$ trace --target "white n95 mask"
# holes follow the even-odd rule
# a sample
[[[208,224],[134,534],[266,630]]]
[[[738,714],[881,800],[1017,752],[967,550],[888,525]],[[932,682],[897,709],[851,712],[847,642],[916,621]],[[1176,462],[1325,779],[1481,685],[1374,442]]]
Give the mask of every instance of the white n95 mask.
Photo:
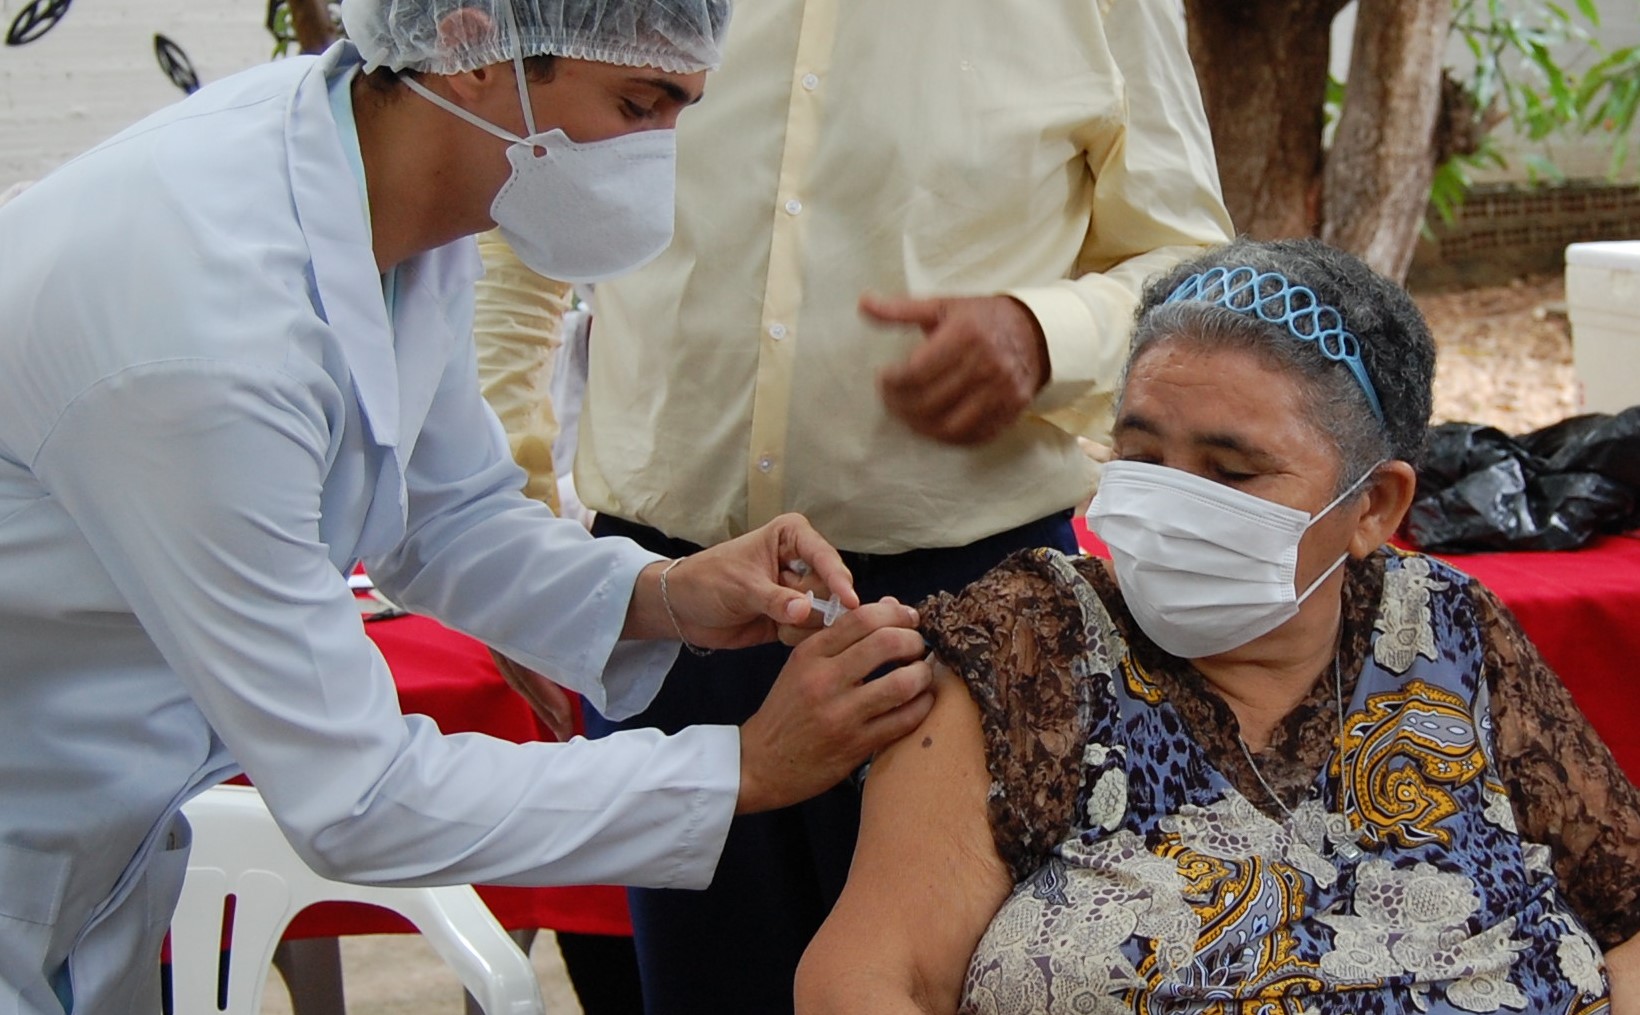
[[[519,89],[530,136],[521,138],[479,118],[407,76],[401,79],[416,93],[487,132],[512,143],[506,152],[513,171],[492,202],[490,214],[519,259],[534,272],[565,282],[590,283],[606,280],[641,266],[660,254],[671,241],[674,221],[676,143],[672,129],[647,130],[589,143],[574,142],[560,128],[536,134],[526,91]]]
[[[674,130],[649,130],[582,145],[571,140],[559,129],[516,143],[506,152],[514,171],[492,202],[491,215],[521,261],[539,274],[570,283],[592,283],[618,276],[650,262],[668,246],[673,235],[676,151]]]
[[[1180,658],[1195,659],[1231,651],[1275,629],[1297,613],[1300,605],[1348,556],[1343,554],[1301,593],[1294,586],[1299,544],[1308,528],[1351,495],[1373,472],[1372,468],[1315,516],[1183,471],[1146,463],[1115,461],[1104,466],[1097,493],[1087,512],[1088,525],[1110,549],[1123,598],[1138,625],[1159,647]]]

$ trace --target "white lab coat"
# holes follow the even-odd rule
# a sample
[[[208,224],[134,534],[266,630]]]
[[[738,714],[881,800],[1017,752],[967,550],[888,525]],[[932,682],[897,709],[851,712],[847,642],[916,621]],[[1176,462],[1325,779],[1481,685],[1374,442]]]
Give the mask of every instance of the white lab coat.
[[[157,949],[179,888],[189,832],[176,810],[192,794],[244,768],[302,854],[323,873],[377,883],[627,883],[698,888],[709,881],[731,816],[738,780],[738,733],[728,727],[523,746],[474,735],[441,736],[428,719],[401,716],[389,672],[364,630],[343,576],[361,558],[392,599],[472,633],[588,695],[606,713],[628,716],[649,702],[677,649],[675,643],[615,644],[637,571],[655,558],[623,540],[597,540],[524,497],[501,430],[478,394],[469,319],[478,259],[470,240],[429,252],[402,267],[391,328],[368,238],[368,219],[327,100],[326,81],[357,60],[346,44],[321,57],[280,61],[216,83],[63,167],[0,209],[0,788],[0,1014],[60,1012],[50,981],[67,968],[78,1014],[153,1010]]]

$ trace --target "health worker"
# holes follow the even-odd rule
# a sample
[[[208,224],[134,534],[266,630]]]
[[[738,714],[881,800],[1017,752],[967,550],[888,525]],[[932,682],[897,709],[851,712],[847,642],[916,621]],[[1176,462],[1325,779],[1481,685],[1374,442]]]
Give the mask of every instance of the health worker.
[[[327,877],[382,883],[604,883],[696,887],[709,883],[732,814],[785,805],[825,789],[926,713],[928,669],[914,661],[869,684],[865,674],[923,653],[912,610],[889,600],[862,606],[822,632],[782,569],[801,560],[850,607],[861,606],[839,557],[801,518],[789,515],[723,546],[674,562],[586,531],[525,497],[501,430],[479,395],[470,330],[477,232],[499,226],[530,266],[569,280],[605,278],[649,259],[668,242],[672,217],[672,124],[701,95],[729,17],[723,0],[343,0],[347,41],[320,56],[282,60],[221,80],[64,165],[0,208],[0,852],[0,1013],[157,1013],[160,946],[183,880],[190,836],[180,805],[206,787],[244,771],[303,858]],[[744,725],[521,746],[477,735],[443,736],[428,718],[401,715],[389,671],[365,630],[347,579],[359,562],[392,600],[467,632],[583,693],[605,714],[630,715],[648,704],[684,639],[698,649],[807,638],[765,709]]]

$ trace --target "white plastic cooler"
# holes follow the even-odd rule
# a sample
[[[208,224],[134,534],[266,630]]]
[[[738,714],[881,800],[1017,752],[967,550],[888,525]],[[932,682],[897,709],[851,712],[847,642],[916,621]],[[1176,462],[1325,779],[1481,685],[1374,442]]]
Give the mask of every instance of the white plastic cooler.
[[[1571,244],[1566,251],[1566,295],[1572,332],[1574,370],[1582,386],[1584,411],[1613,413],[1640,403],[1640,240]]]

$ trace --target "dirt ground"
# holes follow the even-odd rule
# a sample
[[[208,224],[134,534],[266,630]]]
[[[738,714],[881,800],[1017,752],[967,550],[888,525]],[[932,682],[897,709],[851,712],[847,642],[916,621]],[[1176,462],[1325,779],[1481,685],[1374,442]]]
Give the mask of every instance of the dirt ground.
[[[1570,330],[1565,311],[1562,275],[1525,277],[1508,285],[1418,296],[1438,345],[1435,420],[1485,422],[1511,433],[1525,433],[1579,412],[1578,393],[1572,370]],[[394,935],[343,940],[343,957],[349,1015],[459,1015],[464,1010],[458,983],[427,946],[415,937]],[[531,952],[541,978],[548,1011],[554,1015],[577,1015],[580,1011],[550,934],[541,935]],[[291,1007],[276,976],[269,982],[265,1015],[287,1015]]]
[[[1565,312],[1564,276],[1557,274],[1522,278],[1508,285],[1420,296],[1416,299],[1430,325],[1438,347],[1434,413],[1436,422],[1461,421],[1487,423],[1513,434],[1527,432],[1579,413],[1580,393],[1573,373],[1570,328]]]
[[[464,995],[459,981],[431,948],[417,935],[370,935],[340,939],[347,1015],[465,1015]],[[531,949],[531,959],[539,979],[547,1015],[581,1015],[582,1011],[561,961],[553,934],[539,933]],[[264,993],[262,1015],[292,1015],[292,1005],[277,972],[272,972]]]

